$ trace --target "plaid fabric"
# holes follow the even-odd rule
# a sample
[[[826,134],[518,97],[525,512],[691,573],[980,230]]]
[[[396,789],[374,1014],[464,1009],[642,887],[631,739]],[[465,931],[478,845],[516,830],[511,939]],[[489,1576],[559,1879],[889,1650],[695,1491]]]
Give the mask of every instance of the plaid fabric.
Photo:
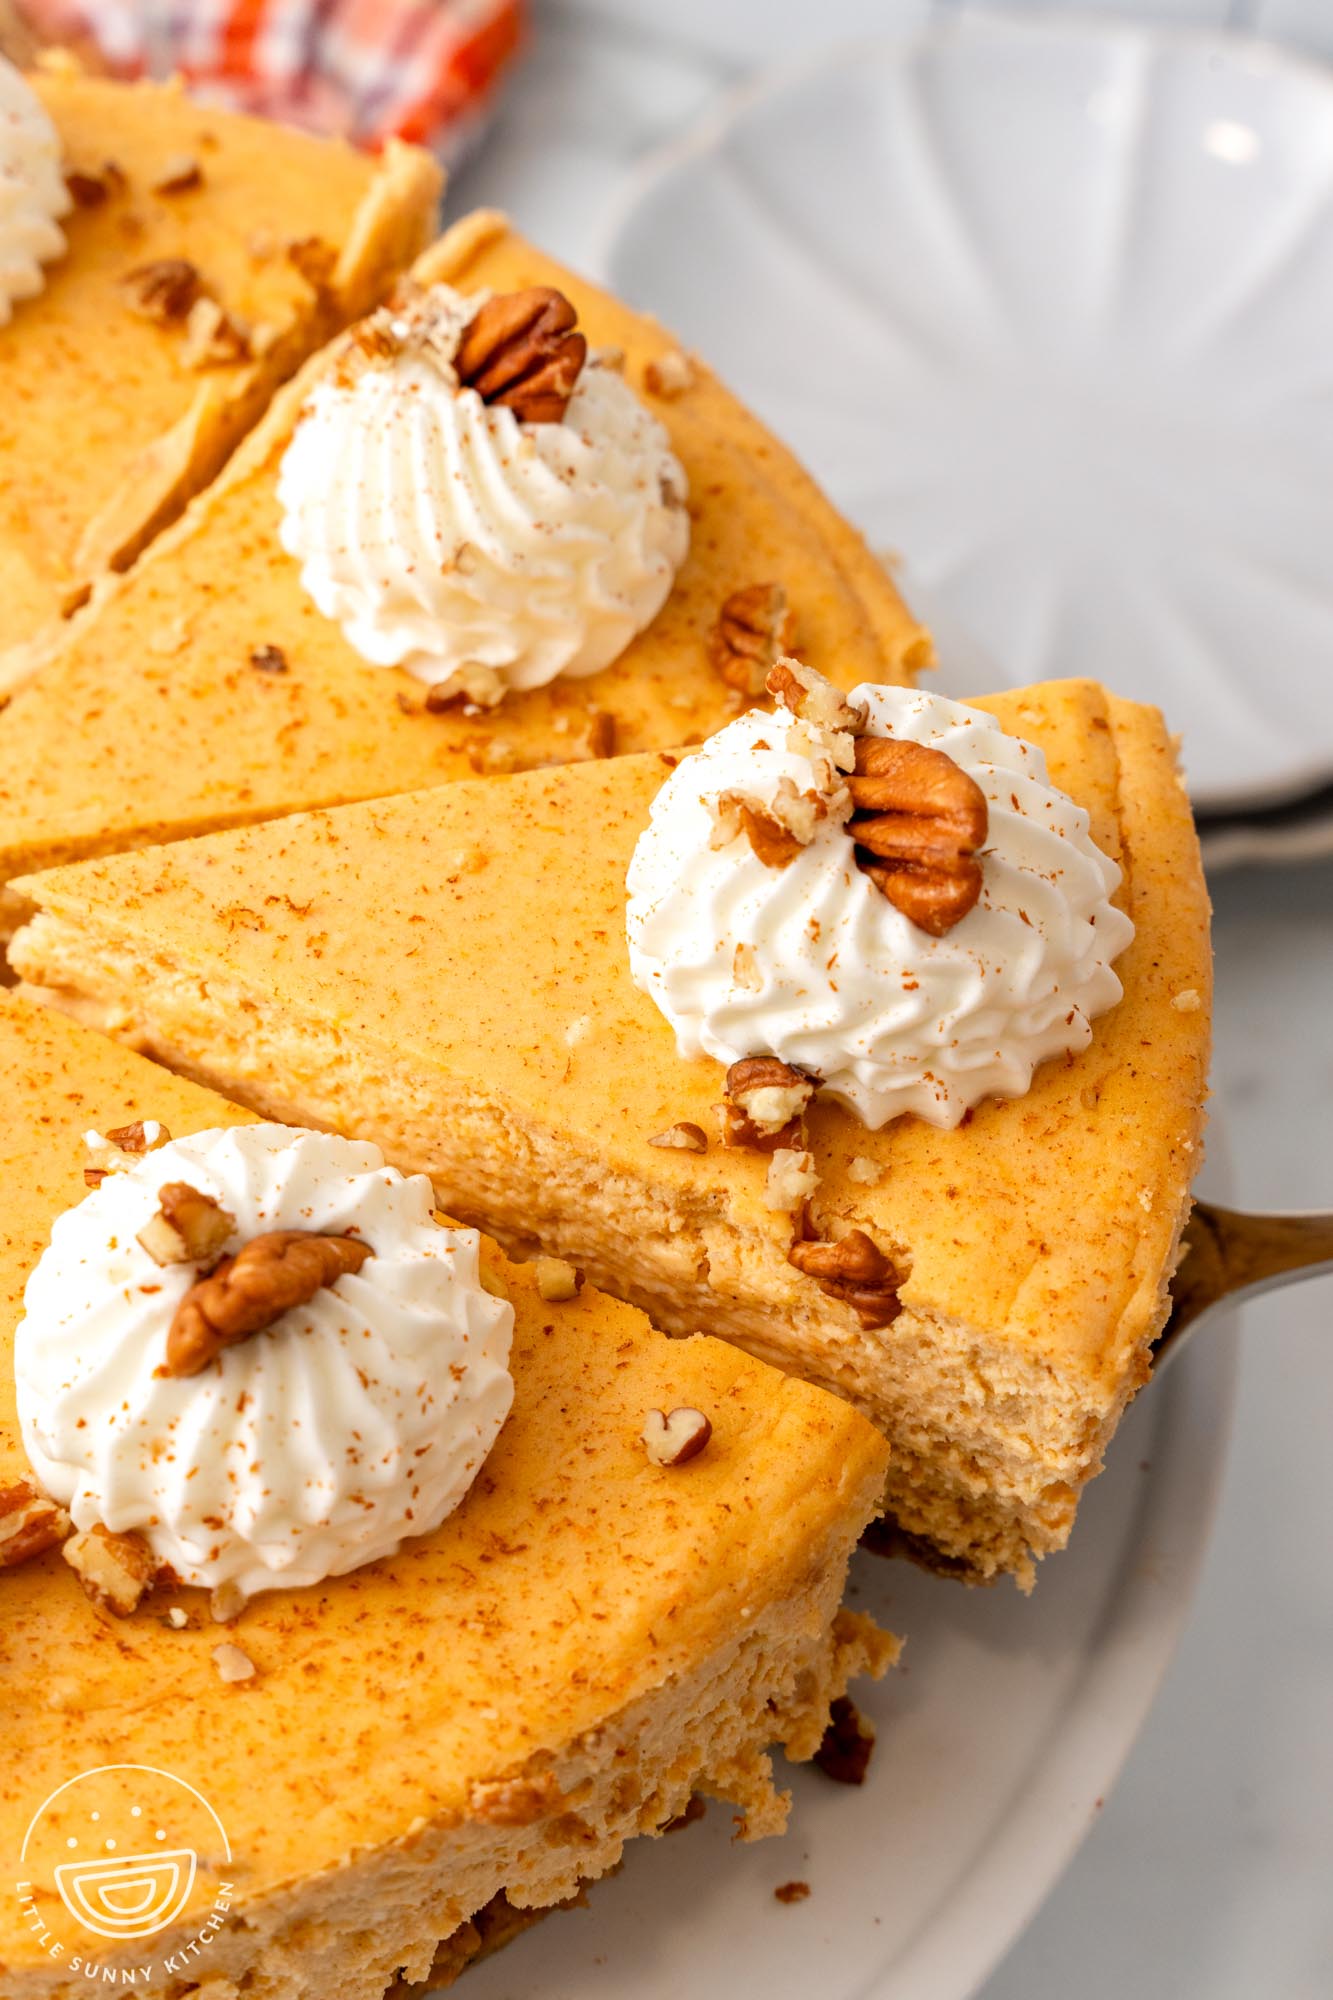
[[[526,0],[21,0],[21,10],[42,42],[96,47],[109,71],[122,76],[182,74],[196,93],[218,103],[372,145],[394,134],[456,158],[479,127],[499,81],[523,40]]]

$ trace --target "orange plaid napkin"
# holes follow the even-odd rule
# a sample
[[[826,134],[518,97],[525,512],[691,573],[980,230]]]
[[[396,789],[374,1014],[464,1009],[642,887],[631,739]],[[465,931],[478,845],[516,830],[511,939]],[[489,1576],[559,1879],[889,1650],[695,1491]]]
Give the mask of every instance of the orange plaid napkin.
[[[196,93],[219,103],[370,145],[396,134],[456,158],[480,127],[499,81],[522,42],[526,0],[174,0],[21,0],[20,10],[41,42],[96,48],[106,68],[118,76],[182,74]]]

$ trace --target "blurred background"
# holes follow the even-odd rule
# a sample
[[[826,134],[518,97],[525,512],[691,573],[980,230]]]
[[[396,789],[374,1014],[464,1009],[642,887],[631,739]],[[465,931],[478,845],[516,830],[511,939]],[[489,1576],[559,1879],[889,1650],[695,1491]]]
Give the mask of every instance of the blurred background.
[[[392,129],[434,145],[454,168],[446,209],[501,205],[537,242],[674,321],[805,455],[941,632],[942,666],[950,692],[1025,676],[1100,670],[1125,691],[1157,693],[1186,742],[1216,902],[1218,1033],[1214,1109],[1238,1207],[1333,1208],[1333,0],[1071,0],[1028,13],[1026,27],[1133,31],[1097,48],[1130,122],[1059,129],[1065,164],[1036,149],[1049,117],[1059,121],[1071,60],[1027,41],[1020,76],[1001,43],[982,44],[971,101],[928,54],[914,57],[934,153],[924,207],[948,181],[951,209],[1000,305],[1006,368],[1028,369],[1026,432],[1036,435],[1044,384],[1070,384],[1070,353],[1057,324],[1099,300],[1095,337],[1080,338],[1077,425],[1062,424],[1042,475],[1056,481],[1036,515],[1026,504],[1030,455],[1011,441],[995,453],[995,356],[965,298],[938,289],[946,248],[845,223],[859,201],[881,216],[901,200],[904,172],[880,127],[860,141],[827,107],[842,47],[963,32],[992,11],[981,0],[440,0],[440,5],[0,1],[0,39],[11,54],[63,39],[118,72],[181,68],[201,90],[368,143]],[[1161,1698],[1075,1864],[986,1989],[985,2000],[1327,2000],[1333,1994],[1333,1539],[1329,1532],[1329,1416],[1333,1410],[1333,1279],[1272,1296],[1246,1311],[1235,1438],[1199,1597]],[[781,271],[771,263],[731,275],[736,257],[710,162],[747,147],[746,167],[789,236],[822,203],[840,263],[878,324],[915,317],[930,369],[889,345],[850,446],[838,367],[815,367],[804,318],[812,289],[793,285],[790,302],[799,338],[783,339]],[[1097,180],[1084,209],[1050,206],[1101,158],[1108,130],[1137,177],[1133,204],[1117,215],[1117,295],[1078,291],[1065,269],[1104,225]],[[1136,444],[1143,497],[1115,510],[1119,469],[1103,436],[1123,426],[1122,391],[1129,380],[1150,420]],[[948,550],[948,525],[990,505],[1005,536],[998,580]],[[1241,272],[1202,345],[1174,348],[1162,315]],[[1192,221],[1197,147],[1189,121],[1214,85],[1246,108],[1206,110],[1205,223]],[[1003,210],[988,211],[977,192],[1017,161],[1030,179]],[[1240,785],[1225,755],[1252,744],[1257,783]],[[1048,571],[1050,617],[1016,622]],[[920,281],[895,291],[886,274],[918,256]],[[1192,731],[1217,737],[1202,765],[1191,758]],[[945,465],[947,482],[908,478],[916,464]],[[1149,503],[1161,511],[1125,561]],[[1056,249],[1036,268],[1026,256],[1040,238]],[[987,99],[1001,118],[986,156]],[[1193,266],[1206,222],[1208,273]],[[1214,461],[1201,441],[1231,437]]]

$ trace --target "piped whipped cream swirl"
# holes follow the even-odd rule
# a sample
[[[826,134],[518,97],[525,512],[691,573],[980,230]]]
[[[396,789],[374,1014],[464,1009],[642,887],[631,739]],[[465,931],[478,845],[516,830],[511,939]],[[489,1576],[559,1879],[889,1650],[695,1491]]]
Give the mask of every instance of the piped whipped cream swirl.
[[[513,1399],[508,1364],[514,1310],[479,1283],[477,1232],[443,1227],[433,1217],[430,1183],[387,1167],[376,1146],[267,1123],[206,1131],[169,1142],[106,1180],[58,1221],[27,1286],[15,1357],[20,1425],[34,1474],[79,1526],[138,1532],[185,1583],[249,1594],[279,1587],[311,1585],[397,1551],[403,1539],[434,1529],[460,1502],[497,1438]],[[230,1251],[274,1229],[360,1236],[373,1250],[364,1265],[184,1379],[163,1372],[168,1335],[175,1309],[198,1275],[195,1265],[158,1265],[136,1239],[157,1209],[160,1187],[181,1180],[218,1201],[236,1220]]]
[[[61,256],[67,244],[57,221],[72,205],[63,175],[61,142],[53,122],[16,66],[0,56],[0,326],[10,321],[15,303],[40,293],[45,281],[43,265]]]
[[[821,1078],[825,1094],[843,1101],[872,1129],[907,1111],[948,1128],[985,1097],[1021,1097],[1042,1060],[1089,1045],[1092,1021],[1122,997],[1113,962],[1134,936],[1132,921],[1112,903],[1121,871],[1092,841],[1087,813],[1050,784],[1041,750],[1004,733],[991,716],[934,694],[862,684],[847,699],[867,706],[867,734],[902,738],[942,750],[977,782],[989,803],[980,900],[946,935],[930,936],[895,908],[856,864],[844,813],[829,812],[786,866],[766,866],[717,803],[729,793],[765,800],[824,792],[838,782],[816,732],[784,713],[750,712],[724,728],[681,764],[657,795],[628,873],[627,933],[632,977],[672,1024],[682,1057],[706,1055],[726,1064],[767,1053]]]
[[[585,678],[610,664],[661,609],[688,548],[687,481],[665,431],[614,369],[592,354],[582,369],[562,421],[529,423],[460,384],[451,360],[487,293],[467,297],[437,285],[387,321],[387,353],[315,385],[280,468],[281,543],[300,562],[303,584],[324,616],[336,621],[355,650],[374,666],[401,666],[420,680],[485,705],[564,675]]]

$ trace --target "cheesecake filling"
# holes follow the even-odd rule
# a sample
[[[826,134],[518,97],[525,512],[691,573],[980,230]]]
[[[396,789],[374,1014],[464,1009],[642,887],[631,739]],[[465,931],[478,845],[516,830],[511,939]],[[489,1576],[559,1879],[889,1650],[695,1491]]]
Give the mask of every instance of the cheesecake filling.
[[[628,869],[627,939],[632,977],[674,1028],[681,1057],[709,1056],[729,1065],[762,1053],[806,1073],[874,1130],[906,1111],[949,1129],[986,1097],[1022,1097],[1040,1062],[1087,1047],[1094,1020],[1122,997],[1113,962],[1132,940],[1134,924],[1113,902],[1121,871],[1092,841],[1088,813],[1049,783],[1042,751],[1002,731],[989,715],[934,694],[866,683],[844,698],[803,667],[779,668],[801,712],[753,710],[721,730],[681,764],[658,793]],[[902,756],[907,777],[876,779],[879,763]],[[934,755],[876,750],[875,744],[919,746]],[[861,810],[862,797],[875,797],[880,812]]]
[[[53,122],[17,68],[0,55],[0,326],[11,320],[14,304],[40,293],[45,282],[44,265],[64,254],[66,242],[58,221],[72,204],[63,176],[61,143]]]
[[[395,1552],[406,1538],[433,1530],[463,1499],[500,1432],[514,1396],[508,1365],[514,1309],[481,1286],[476,1232],[437,1223],[429,1181],[387,1167],[377,1146],[269,1123],[200,1132],[178,1140],[153,1133],[137,1158],[103,1142],[91,1151],[93,1191],[59,1218],[28,1284],[14,1348],[18,1409],[24,1443],[37,1478],[80,1528],[139,1535],[181,1582],[243,1598],[268,1589],[311,1585]]]
[[[688,548],[687,480],[664,429],[622,379],[613,356],[590,354],[560,293],[468,295],[437,285],[410,293],[356,329],[336,369],[315,384],[282,462],[279,481],[282,546],[299,561],[305,590],[368,664],[404,668],[445,700],[492,707],[509,692],[595,674],[613,661],[662,608]],[[545,302],[534,326],[524,326],[522,300]]]

